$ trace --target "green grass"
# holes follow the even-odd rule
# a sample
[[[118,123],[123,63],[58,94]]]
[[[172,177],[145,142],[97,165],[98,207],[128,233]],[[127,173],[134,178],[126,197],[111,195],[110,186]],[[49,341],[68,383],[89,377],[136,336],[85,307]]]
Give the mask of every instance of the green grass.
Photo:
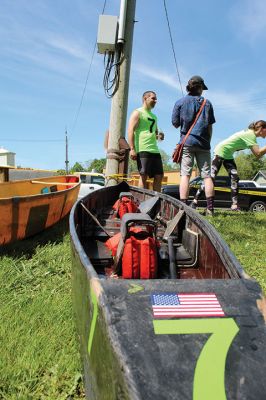
[[[1,342],[0,381],[0,398],[8,400],[23,399],[47,399],[51,400],[84,398],[82,392],[79,356],[72,314],[71,283],[70,278],[71,270],[69,236],[67,232],[66,220],[55,228],[48,230],[34,239],[22,241],[1,251],[0,264],[0,291],[1,313],[0,338]]]
[[[266,227],[266,213],[236,212],[234,213],[230,211],[216,211],[215,216],[207,219],[213,225],[227,243],[240,262],[247,274],[258,280],[265,294],[266,292],[266,254],[265,249]]]
[[[0,250],[0,292],[1,314],[0,336],[1,344],[0,373],[0,399],[9,400],[21,399],[26,400],[67,400],[84,398],[81,376],[81,368],[73,318],[71,294],[71,269],[69,235],[68,230],[67,219],[53,228],[48,230],[30,240],[21,241]],[[207,219],[220,233],[233,251],[248,274],[257,279],[266,293],[266,256],[264,243],[266,235],[266,214],[252,213],[237,213],[217,211],[215,217]]]

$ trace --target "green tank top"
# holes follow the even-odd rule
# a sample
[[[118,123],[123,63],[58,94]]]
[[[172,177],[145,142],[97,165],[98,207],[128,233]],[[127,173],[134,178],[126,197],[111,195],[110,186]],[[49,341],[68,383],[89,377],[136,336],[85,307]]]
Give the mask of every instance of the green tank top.
[[[157,118],[152,112],[141,107],[136,110],[139,112],[139,122],[134,132],[134,141],[135,151],[138,153],[144,151],[152,153],[159,153],[156,137],[157,123]]]

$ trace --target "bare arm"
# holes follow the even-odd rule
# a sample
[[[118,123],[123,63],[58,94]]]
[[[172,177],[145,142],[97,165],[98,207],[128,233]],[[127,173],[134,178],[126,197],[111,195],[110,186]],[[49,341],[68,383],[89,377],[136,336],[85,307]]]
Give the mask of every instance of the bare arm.
[[[254,155],[258,158],[262,157],[265,153],[266,155],[266,146],[265,146],[261,148],[257,145],[255,145],[251,147],[251,150]]]
[[[139,122],[139,113],[136,109],[131,115],[129,120],[128,131],[128,138],[130,149],[130,156],[132,159],[136,159],[136,154],[134,144],[134,132]]]

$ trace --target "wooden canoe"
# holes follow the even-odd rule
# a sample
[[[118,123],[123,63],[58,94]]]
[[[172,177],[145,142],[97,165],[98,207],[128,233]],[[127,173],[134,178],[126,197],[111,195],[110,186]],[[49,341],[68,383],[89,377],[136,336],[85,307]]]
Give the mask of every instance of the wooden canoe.
[[[53,225],[69,213],[78,195],[80,185],[78,177],[72,176],[55,176],[51,177],[39,178],[35,180],[25,180],[6,182],[0,184],[0,213],[1,217],[0,232],[0,245],[4,245],[33,235]]]
[[[90,194],[75,204],[70,215],[70,230],[71,236],[73,301],[83,366],[86,397],[90,400],[142,399],[167,400],[264,400],[266,391],[265,375],[266,367],[266,305],[259,284],[247,276],[233,254],[211,225],[192,209],[169,196],[129,186],[123,183],[116,186],[101,189]],[[130,191],[157,224],[157,239],[161,245],[161,249],[165,249],[165,232],[176,218],[177,223],[174,232],[176,252],[175,266],[177,274],[176,279],[171,278],[167,251],[159,253],[159,279],[135,280],[111,278],[108,272],[114,261],[103,243],[120,229],[120,220],[112,216],[112,206],[119,197],[120,193]],[[201,302],[205,303],[204,298],[214,298],[215,305],[206,307],[218,307],[218,316],[213,315]],[[172,304],[171,297],[177,298],[177,303]],[[153,300],[163,298],[162,304]],[[187,295],[189,305],[184,304]],[[181,212],[182,218],[176,217]]]

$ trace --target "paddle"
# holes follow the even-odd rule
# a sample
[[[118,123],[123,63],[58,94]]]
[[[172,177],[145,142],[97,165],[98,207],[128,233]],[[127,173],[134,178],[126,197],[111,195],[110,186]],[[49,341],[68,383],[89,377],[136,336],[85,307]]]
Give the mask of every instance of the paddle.
[[[83,203],[82,200],[80,203],[81,205],[90,216],[96,223],[108,236],[108,237],[112,237],[111,236],[101,224],[97,218],[91,213]]]

